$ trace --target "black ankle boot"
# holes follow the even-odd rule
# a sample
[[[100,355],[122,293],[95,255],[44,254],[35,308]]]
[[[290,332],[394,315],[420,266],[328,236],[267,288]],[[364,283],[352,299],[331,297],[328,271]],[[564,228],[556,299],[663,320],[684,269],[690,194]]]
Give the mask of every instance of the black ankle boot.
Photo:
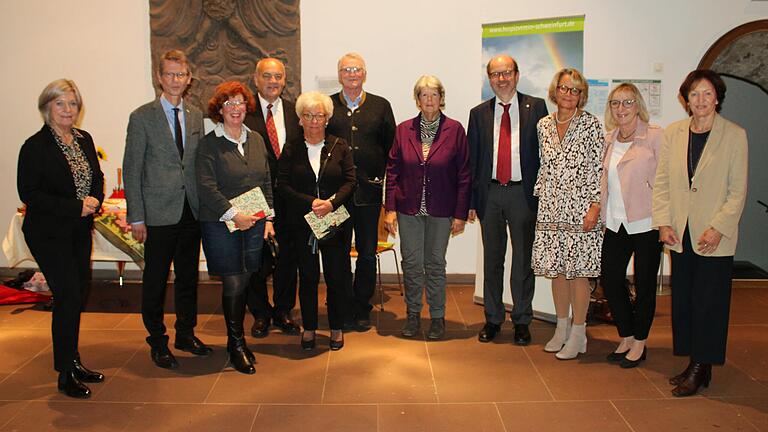
[[[684,397],[696,394],[701,386],[708,387],[711,380],[711,366],[712,365],[694,362],[692,365],[688,375],[679,385],[672,390],[672,394],[677,397]]]
[[[230,363],[234,369],[235,369],[239,372],[246,374],[254,374],[255,370],[251,358],[252,354],[245,345],[245,342],[243,338],[235,339],[230,338],[228,342],[228,348]]]
[[[690,372],[691,369],[694,363],[692,360],[691,360],[684,371],[677,375],[669,379],[669,384],[676,386],[683,382]]]
[[[245,313],[245,295],[237,295],[235,296],[222,296],[222,303],[228,339],[227,348],[229,354],[230,362],[233,368],[242,373],[249,374],[256,373],[253,364],[254,357],[252,353],[247,347],[244,336],[243,322]]]
[[[70,397],[82,399],[90,398],[91,394],[91,390],[84,384],[79,379],[74,369],[67,370],[69,371],[60,372],[58,379],[58,390]]]
[[[81,382],[88,383],[98,383],[103,381],[105,377],[102,373],[90,370],[84,366],[81,362],[79,355],[73,360],[73,369],[76,375]]]

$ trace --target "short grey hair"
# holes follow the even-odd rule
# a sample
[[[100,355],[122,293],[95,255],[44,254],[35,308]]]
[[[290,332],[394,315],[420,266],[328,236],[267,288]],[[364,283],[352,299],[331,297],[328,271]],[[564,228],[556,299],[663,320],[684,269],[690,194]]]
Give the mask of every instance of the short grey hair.
[[[317,91],[309,91],[301,94],[296,101],[295,105],[296,109],[296,114],[300,119],[305,109],[311,108],[317,106],[321,106],[326,116],[326,121],[332,117],[333,113],[333,103],[330,97],[327,95]]]
[[[445,109],[445,90],[441,82],[437,77],[430,75],[424,75],[419,78],[414,86],[413,93],[414,99],[418,105],[418,101],[419,95],[423,89],[428,88],[437,90],[440,96],[440,109]]]
[[[38,108],[46,124],[50,124],[50,104],[52,101],[69,92],[73,93],[77,103],[78,111],[82,111],[82,97],[74,81],[67,79],[57,79],[47,85],[40,94],[38,101]]]
[[[347,59],[353,59],[357,60],[361,62],[364,70],[368,70],[367,69],[365,61],[361,55],[355,52],[349,52],[345,54],[338,60],[337,65],[337,71],[341,70],[341,65],[344,60]]]

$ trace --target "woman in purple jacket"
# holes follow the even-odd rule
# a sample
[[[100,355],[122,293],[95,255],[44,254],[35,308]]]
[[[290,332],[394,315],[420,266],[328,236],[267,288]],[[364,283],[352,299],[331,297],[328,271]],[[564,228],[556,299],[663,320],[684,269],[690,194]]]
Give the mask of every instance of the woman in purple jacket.
[[[414,85],[414,98],[420,111],[419,115],[398,125],[386,170],[385,228],[394,235],[399,225],[401,233],[401,250],[405,283],[405,299],[407,307],[407,319],[401,335],[412,338],[419,332],[422,295],[425,287],[431,322],[426,338],[433,340],[441,339],[445,332],[445,310],[446,252],[450,236],[462,233],[467,219],[470,199],[470,178],[466,132],[460,123],[445,116],[441,111],[445,106],[445,93],[443,85],[436,77],[424,75]]]

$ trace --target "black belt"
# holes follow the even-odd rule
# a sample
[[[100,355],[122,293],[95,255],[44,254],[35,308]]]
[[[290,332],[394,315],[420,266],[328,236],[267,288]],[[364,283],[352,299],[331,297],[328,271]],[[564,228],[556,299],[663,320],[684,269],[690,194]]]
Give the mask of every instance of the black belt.
[[[501,183],[497,180],[492,178],[491,183],[494,184],[504,187],[513,186],[522,184],[522,181],[511,181],[511,180],[506,183]]]

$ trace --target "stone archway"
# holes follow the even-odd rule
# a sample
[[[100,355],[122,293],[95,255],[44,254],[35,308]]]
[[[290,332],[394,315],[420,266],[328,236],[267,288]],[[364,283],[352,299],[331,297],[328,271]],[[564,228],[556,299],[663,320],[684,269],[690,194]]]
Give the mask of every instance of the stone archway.
[[[768,19],[750,22],[739,26],[731,30],[716,41],[703,56],[698,67],[711,69],[723,75],[735,77],[757,85],[764,91],[768,92]]]

